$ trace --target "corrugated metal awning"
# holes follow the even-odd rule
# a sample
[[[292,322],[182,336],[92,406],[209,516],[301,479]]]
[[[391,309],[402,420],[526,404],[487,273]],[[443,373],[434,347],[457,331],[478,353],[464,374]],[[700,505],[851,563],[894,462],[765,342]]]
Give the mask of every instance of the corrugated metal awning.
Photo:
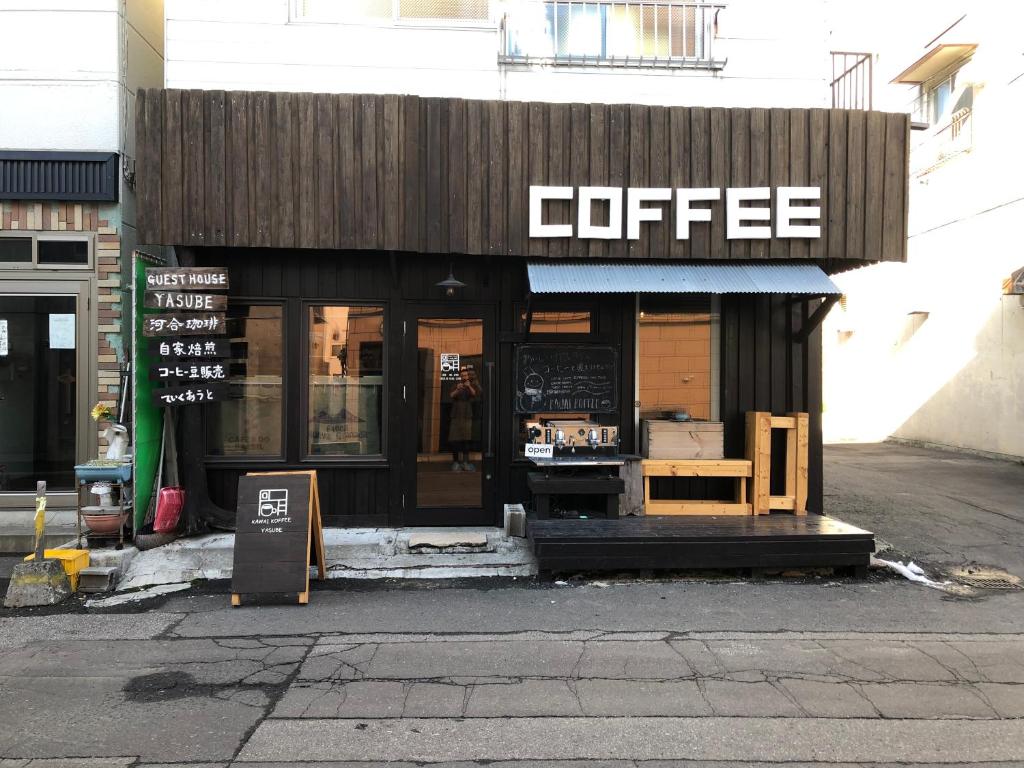
[[[767,294],[798,294],[814,296],[840,295],[841,291],[816,264],[682,264],[674,263],[530,262],[528,266],[530,292],[537,294],[568,293],[695,293],[718,294],[746,293]]]

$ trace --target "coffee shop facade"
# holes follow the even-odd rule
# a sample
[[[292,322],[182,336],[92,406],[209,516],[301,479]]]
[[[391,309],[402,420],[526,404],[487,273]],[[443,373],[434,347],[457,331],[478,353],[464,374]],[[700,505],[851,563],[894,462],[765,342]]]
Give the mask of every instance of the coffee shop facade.
[[[619,454],[639,453],[642,420],[676,414],[723,423],[725,457],[743,457],[746,411],[810,414],[808,509],[822,512],[822,389],[820,321],[838,296],[827,275],[877,262],[905,260],[908,116],[858,110],[673,107],[466,100],[409,96],[244,92],[155,89],[140,91],[137,106],[139,242],[171,247],[179,266],[225,267],[229,275],[230,399],[190,410],[198,421],[182,452],[198,458],[212,503],[233,510],[239,475],[254,471],[317,469],[324,522],[334,526],[500,525],[504,503],[529,502],[524,451],[531,424],[549,418],[581,418],[601,425]],[[586,410],[577,401],[569,413],[531,412],[527,372],[516,370],[524,344],[589,349],[614,361],[615,377]],[[715,481],[693,481],[688,495],[719,496]]]

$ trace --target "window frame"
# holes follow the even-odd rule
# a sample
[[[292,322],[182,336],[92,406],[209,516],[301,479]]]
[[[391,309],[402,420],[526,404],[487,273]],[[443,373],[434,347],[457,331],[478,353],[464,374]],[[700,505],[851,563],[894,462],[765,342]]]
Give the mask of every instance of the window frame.
[[[346,19],[343,13],[337,16],[306,15],[301,12],[302,0],[290,0],[288,24],[336,24],[390,28],[441,29],[463,29],[481,31],[496,30],[499,25],[494,13],[494,4],[488,0],[488,14],[486,19],[462,19],[438,17],[402,17],[399,12],[399,0],[392,0],[392,13],[386,17],[361,16],[355,15]]]
[[[303,299],[298,302],[300,337],[302,341],[298,371],[302,383],[298,399],[298,462],[304,465],[370,465],[377,467],[386,465],[388,461],[389,416],[391,395],[389,390],[390,374],[390,363],[389,359],[390,345],[388,337],[390,314],[389,302],[384,300],[332,298]],[[310,422],[309,411],[310,362],[309,357],[310,310],[314,306],[327,307],[379,307],[382,311],[382,367],[380,452],[372,454],[348,455],[325,455],[309,453]]]
[[[31,262],[0,262],[0,269],[9,270],[19,269],[23,270],[84,271],[93,271],[95,266],[95,234],[88,232],[57,232],[30,230],[2,230],[0,234],[0,238],[23,239],[31,239]],[[61,264],[39,263],[39,241],[49,242],[57,241],[87,242],[87,259],[85,264]]]
[[[289,303],[287,299],[270,299],[263,297],[228,296],[228,308],[235,306],[276,306],[281,308],[281,334],[280,338],[282,350],[281,389],[281,448],[279,453],[274,455],[246,454],[209,454],[208,434],[209,408],[220,407],[219,403],[202,405],[203,441],[204,460],[207,464],[222,467],[234,465],[280,465],[288,463],[289,443],[288,394],[290,390],[290,364],[288,351]]]
[[[600,320],[597,301],[567,297],[548,297],[540,298],[536,295],[528,302],[513,302],[515,326],[519,335],[526,341],[549,341],[553,343],[594,342],[601,337]],[[541,312],[587,312],[590,318],[590,331],[586,333],[568,333],[552,332],[548,333],[531,331],[527,322],[528,317],[523,317],[528,311],[532,313]]]

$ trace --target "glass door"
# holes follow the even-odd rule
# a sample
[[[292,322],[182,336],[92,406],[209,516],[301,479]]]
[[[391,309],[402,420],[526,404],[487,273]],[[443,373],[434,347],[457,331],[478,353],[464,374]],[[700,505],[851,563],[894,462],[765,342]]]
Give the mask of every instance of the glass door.
[[[79,396],[80,379],[78,345],[80,332],[78,295],[58,295],[5,294],[0,289],[0,449],[0,493],[34,493],[37,481],[47,481],[48,490],[71,490],[74,486],[74,468],[78,453],[78,426],[81,419]]]
[[[492,525],[495,520],[493,497],[493,436],[491,412],[494,386],[491,326],[485,312],[449,308],[435,312],[419,312],[406,326],[407,350],[403,388],[410,427],[405,454],[406,480],[404,523],[408,525]]]

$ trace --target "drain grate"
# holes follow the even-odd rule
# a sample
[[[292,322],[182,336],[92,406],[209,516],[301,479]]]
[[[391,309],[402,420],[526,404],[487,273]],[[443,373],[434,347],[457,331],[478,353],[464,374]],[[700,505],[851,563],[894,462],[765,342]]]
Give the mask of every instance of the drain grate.
[[[1012,591],[1024,589],[1020,578],[1008,573],[991,569],[969,568],[956,570],[953,575],[956,580],[965,585],[979,589]]]

